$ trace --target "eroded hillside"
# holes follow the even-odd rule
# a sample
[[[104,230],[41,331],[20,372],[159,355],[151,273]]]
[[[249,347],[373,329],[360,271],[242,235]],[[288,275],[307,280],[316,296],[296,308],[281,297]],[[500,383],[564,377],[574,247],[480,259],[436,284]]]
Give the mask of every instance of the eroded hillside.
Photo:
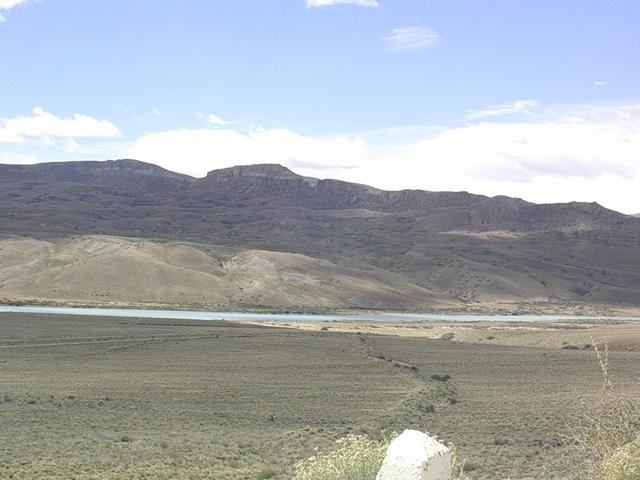
[[[464,192],[384,191],[363,185],[304,177],[278,165],[254,165],[217,170],[198,180],[133,160],[98,162],[78,162],[24,166],[0,165],[0,234],[26,242],[20,253],[24,266],[20,274],[2,256],[3,281],[0,296],[9,301],[33,297],[36,290],[46,299],[89,299],[101,294],[106,301],[175,303],[266,308],[363,308],[417,310],[449,308],[480,310],[579,311],[631,310],[640,308],[640,219],[606,209],[597,204],[577,203],[539,205],[508,197],[487,197]],[[102,236],[103,241],[143,246],[134,258],[106,247],[90,258],[76,248],[89,236]],[[169,245],[188,251],[198,259],[177,265],[168,257]],[[164,287],[156,287],[140,280],[157,274],[156,265],[163,265]],[[59,280],[87,289],[72,295]],[[64,255],[79,259],[63,266],[56,263]],[[137,265],[129,287],[126,266]],[[234,274],[228,261],[234,255],[239,266]],[[53,260],[48,263],[41,258],[45,249]],[[129,238],[107,240],[105,235]],[[346,276],[349,281],[330,283]],[[105,274],[88,276],[91,271]]]

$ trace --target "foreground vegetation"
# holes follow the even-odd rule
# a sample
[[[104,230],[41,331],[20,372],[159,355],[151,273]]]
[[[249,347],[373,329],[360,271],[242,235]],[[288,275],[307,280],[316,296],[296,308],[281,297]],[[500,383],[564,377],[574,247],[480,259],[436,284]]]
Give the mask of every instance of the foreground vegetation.
[[[365,435],[352,435],[337,441],[337,448],[327,453],[317,453],[313,456],[296,464],[294,480],[375,480],[384,460],[387,449],[391,441],[396,437],[395,433],[388,437],[383,434],[381,439],[377,440],[372,439]],[[452,452],[452,480],[469,480],[466,471],[466,462],[458,457],[455,447],[451,446]]]
[[[89,480],[185,479],[194,480],[292,480],[299,460],[337,449],[336,439],[363,434],[379,442],[379,431],[401,431],[408,427],[435,433],[457,446],[467,475],[474,480],[490,480],[512,478],[586,480],[575,468],[590,455],[573,443],[566,446],[558,436],[566,413],[575,410],[575,393],[584,395],[587,409],[598,404],[589,394],[601,387],[593,363],[593,351],[494,345],[495,339],[476,343],[326,331],[312,332],[219,322],[1,314],[0,319],[0,478],[22,479]],[[637,377],[640,351],[612,351],[616,384],[622,396],[638,395]],[[581,455],[574,464],[567,461],[570,452]],[[485,337],[498,335],[491,329]]]
[[[602,383],[599,395],[599,401],[594,404],[588,405],[582,400],[582,414],[569,427],[569,442],[585,452],[584,458],[588,460],[588,475],[595,479],[612,480],[640,480],[640,404],[636,398],[626,398],[615,389],[609,371],[609,352],[607,344],[602,349],[593,341],[595,352],[602,375]]]
[[[602,467],[602,472],[605,480],[640,480],[640,440],[635,440],[622,447],[610,457],[603,462]]]
[[[294,480],[374,480],[382,464],[390,439],[375,440],[363,435],[353,435],[338,440],[338,448],[328,453],[319,453],[296,464]]]
[[[583,458],[588,459],[588,467],[585,473],[595,480],[640,480],[640,406],[635,399],[626,399],[617,394],[609,375],[609,354],[607,344],[603,350],[592,340],[594,349],[603,378],[599,402],[593,406],[588,406],[582,401],[582,413],[574,424],[569,426],[569,442],[585,452]],[[337,441],[338,447],[328,453],[319,453],[296,464],[294,480],[374,480],[382,464],[390,439],[374,440],[364,435],[352,435]],[[454,453],[453,474],[456,480],[468,479],[464,462],[459,462]]]

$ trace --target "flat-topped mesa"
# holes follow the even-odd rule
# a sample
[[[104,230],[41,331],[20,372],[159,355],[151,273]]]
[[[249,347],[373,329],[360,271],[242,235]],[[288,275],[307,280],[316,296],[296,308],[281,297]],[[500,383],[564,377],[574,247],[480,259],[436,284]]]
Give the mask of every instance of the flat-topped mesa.
[[[207,178],[214,179],[225,179],[237,177],[264,177],[278,179],[299,179],[304,178],[285,167],[279,164],[254,164],[252,165],[243,165],[220,169],[211,171],[207,174]]]
[[[196,188],[203,187],[211,194],[211,184],[215,184],[215,194],[225,194],[227,199],[239,200],[259,197],[262,202],[268,197],[272,203],[280,205],[292,205],[320,209],[368,209],[389,212],[404,212],[432,208],[470,205],[487,197],[469,194],[465,192],[428,192],[417,190],[385,191],[367,185],[331,179],[320,179],[299,175],[279,164],[254,164],[238,166],[211,171]]]

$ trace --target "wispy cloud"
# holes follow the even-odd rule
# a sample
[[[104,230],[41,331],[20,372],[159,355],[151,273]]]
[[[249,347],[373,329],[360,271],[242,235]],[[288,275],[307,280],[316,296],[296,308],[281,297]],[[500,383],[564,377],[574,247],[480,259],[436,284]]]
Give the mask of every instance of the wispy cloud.
[[[427,27],[417,26],[412,27],[405,27],[393,29],[387,36],[382,38],[390,50],[398,52],[408,52],[424,50],[434,46],[440,42],[441,38],[433,29]]]
[[[199,112],[194,112],[194,115],[212,125],[219,126],[229,125],[237,122],[232,122],[224,119],[216,114],[212,113],[207,114]]]
[[[113,124],[106,120],[102,120],[81,114],[76,114],[69,118],[62,118],[47,112],[42,107],[35,107],[33,111],[34,116],[25,116],[5,119],[1,121],[0,134],[0,142],[9,143],[24,143],[24,137],[32,137],[41,138],[54,137],[77,138],[100,138],[119,137],[123,133]]]
[[[511,102],[486,108],[480,111],[471,112],[465,117],[471,120],[486,118],[503,116],[515,114],[530,113],[539,105],[539,101],[527,99],[528,100],[518,100]]]
[[[593,85],[598,87],[602,87],[607,85],[607,82],[603,81],[595,81],[594,80]]]
[[[0,0],[0,10],[8,10],[17,6],[21,4],[28,3],[26,2],[30,0]],[[6,22],[6,18],[4,15],[0,14],[0,24]]]
[[[364,7],[372,7],[376,8],[380,6],[378,0],[305,0],[307,8],[311,8],[326,7],[344,4],[353,5]]]
[[[215,125],[225,125],[229,123],[221,118],[221,117],[217,115],[212,113],[207,116],[207,121],[212,124]]]

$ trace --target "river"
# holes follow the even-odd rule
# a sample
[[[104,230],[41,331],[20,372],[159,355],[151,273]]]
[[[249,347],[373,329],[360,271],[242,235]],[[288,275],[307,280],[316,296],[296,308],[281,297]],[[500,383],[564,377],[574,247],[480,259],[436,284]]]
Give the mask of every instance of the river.
[[[240,321],[301,322],[324,321],[436,321],[459,322],[516,322],[596,320],[638,320],[638,317],[582,316],[560,315],[488,315],[466,314],[457,315],[445,314],[382,313],[334,314],[262,313],[219,312],[110,308],[45,307],[41,306],[18,306],[0,305],[0,313],[20,313],[118,317],[201,320],[219,321],[223,320]]]

